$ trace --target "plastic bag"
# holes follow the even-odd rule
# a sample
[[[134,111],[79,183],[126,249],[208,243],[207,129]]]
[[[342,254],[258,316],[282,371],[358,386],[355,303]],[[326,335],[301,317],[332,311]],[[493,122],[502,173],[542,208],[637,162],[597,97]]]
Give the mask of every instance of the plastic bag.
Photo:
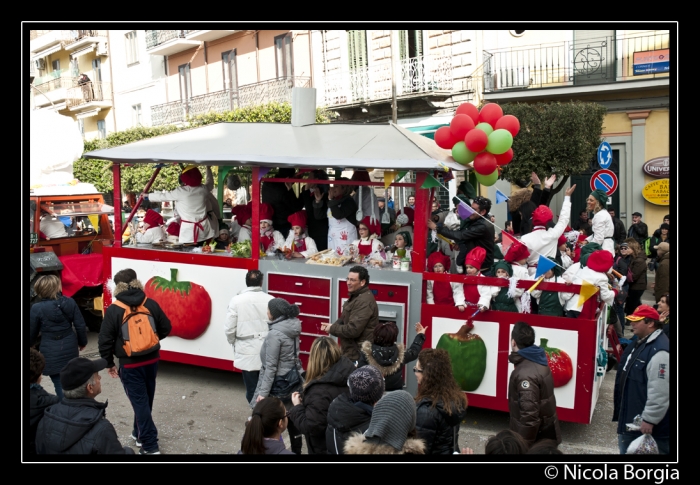
[[[630,443],[629,448],[628,446],[627,454],[659,454],[658,446],[656,442],[653,437],[649,434],[643,434]]]

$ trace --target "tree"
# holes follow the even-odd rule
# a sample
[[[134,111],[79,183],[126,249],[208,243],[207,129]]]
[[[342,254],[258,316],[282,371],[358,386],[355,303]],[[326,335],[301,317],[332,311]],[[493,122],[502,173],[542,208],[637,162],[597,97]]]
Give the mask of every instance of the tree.
[[[552,189],[552,194],[559,192],[566,184],[570,175],[586,171],[595,155],[601,140],[602,129],[606,108],[600,104],[576,101],[565,103],[558,102],[526,104],[522,103],[502,104],[503,113],[516,116],[520,123],[520,130],[513,140],[514,159],[502,169],[502,177],[512,183],[530,179],[531,172],[535,171],[542,180],[554,173],[558,175],[558,182]]]

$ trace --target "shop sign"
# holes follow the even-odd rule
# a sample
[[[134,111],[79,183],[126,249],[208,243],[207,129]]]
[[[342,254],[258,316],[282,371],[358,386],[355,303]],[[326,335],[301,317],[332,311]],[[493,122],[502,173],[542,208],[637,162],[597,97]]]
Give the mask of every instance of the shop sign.
[[[670,169],[669,156],[664,157],[659,157],[648,160],[643,166],[643,171],[648,175],[657,178],[670,178]]]
[[[670,71],[669,54],[669,49],[658,49],[660,50],[655,50],[639,52],[635,52],[633,58],[633,75],[643,75],[647,74],[668,72]]]
[[[663,179],[655,180],[646,184],[642,190],[642,195],[647,202],[654,204],[668,206],[670,202],[670,191],[669,178]]]

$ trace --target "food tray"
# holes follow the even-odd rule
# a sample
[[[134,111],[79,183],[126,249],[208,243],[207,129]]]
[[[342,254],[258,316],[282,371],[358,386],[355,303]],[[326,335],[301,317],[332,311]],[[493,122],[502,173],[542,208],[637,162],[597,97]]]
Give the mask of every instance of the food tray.
[[[317,253],[307,259],[306,264],[313,264],[329,266],[337,266],[339,267],[344,265],[351,261],[351,258],[348,256],[338,256],[332,249],[328,249]]]

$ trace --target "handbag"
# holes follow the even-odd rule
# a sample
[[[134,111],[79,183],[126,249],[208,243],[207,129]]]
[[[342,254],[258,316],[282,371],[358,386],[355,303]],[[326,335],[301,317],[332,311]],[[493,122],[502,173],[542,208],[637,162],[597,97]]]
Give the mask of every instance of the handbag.
[[[283,375],[276,375],[273,382],[269,395],[282,399],[289,398],[294,391],[301,385],[303,384],[303,379],[298,370],[297,365],[298,361],[297,344],[296,338],[294,339],[295,357],[295,365],[290,371]]]

